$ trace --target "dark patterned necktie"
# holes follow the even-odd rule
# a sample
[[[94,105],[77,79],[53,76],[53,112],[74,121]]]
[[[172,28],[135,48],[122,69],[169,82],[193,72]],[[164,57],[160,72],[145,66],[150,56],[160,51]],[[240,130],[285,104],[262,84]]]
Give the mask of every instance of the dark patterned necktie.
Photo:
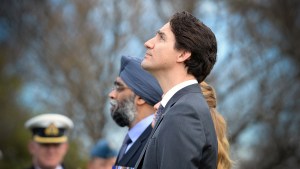
[[[120,149],[118,161],[120,161],[126,152],[127,147],[132,141],[129,136],[128,134],[127,134],[123,142],[121,149]]]
[[[160,104],[160,105],[156,113],[155,118],[155,125],[158,120],[162,115],[164,107]]]

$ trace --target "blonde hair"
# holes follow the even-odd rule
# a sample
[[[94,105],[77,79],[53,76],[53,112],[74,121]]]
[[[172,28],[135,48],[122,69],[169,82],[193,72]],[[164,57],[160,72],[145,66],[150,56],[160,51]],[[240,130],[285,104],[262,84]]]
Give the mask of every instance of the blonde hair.
[[[227,124],[225,120],[221,114],[216,110],[217,100],[215,90],[205,82],[201,82],[200,84],[202,92],[208,104],[215,128],[218,142],[218,152],[217,169],[230,169],[232,166],[232,161],[230,157],[230,147],[229,142],[227,136]]]

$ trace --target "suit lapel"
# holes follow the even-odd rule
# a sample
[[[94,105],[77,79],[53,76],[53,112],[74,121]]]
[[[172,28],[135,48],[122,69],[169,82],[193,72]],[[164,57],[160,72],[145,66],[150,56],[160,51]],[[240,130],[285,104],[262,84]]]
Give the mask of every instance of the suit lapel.
[[[168,107],[168,109],[172,107],[182,96],[188,93],[200,93],[198,92],[202,93],[201,92],[199,84],[194,84],[183,88],[173,95],[169,101],[168,102],[166,106],[167,109]]]
[[[147,141],[147,139],[149,136],[152,130],[152,128],[151,123],[142,134],[135,142],[126,153],[120,161],[120,163],[125,164],[123,163],[128,163],[132,157],[139,149],[142,145],[144,141]]]
[[[165,115],[168,111],[180,98],[181,97],[187,93],[195,92],[199,93],[199,92],[201,93],[200,87],[198,84],[195,84],[188,86],[180,90],[172,96],[170,100],[169,100],[162,113],[163,113],[161,117],[160,117],[155,125],[143,150],[136,164],[135,169],[143,168],[142,167],[144,158],[146,150],[147,150],[150,138],[152,138],[152,137],[162,121]]]
[[[159,118],[152,132],[153,133],[151,133],[149,138],[151,138],[155,132],[156,130],[159,126],[165,115],[168,111],[181,97],[187,93],[195,92],[199,92],[200,91],[201,93],[200,88],[198,84],[194,84],[189,86],[188,86],[180,90],[176,93],[171,98],[168,102],[164,109],[163,109],[161,118]]]

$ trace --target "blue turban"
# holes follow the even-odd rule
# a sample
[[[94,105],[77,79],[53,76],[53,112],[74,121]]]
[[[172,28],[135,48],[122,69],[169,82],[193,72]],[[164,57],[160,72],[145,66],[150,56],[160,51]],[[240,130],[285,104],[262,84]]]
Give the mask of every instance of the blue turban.
[[[121,66],[119,74],[120,77],[125,83],[135,94],[139,96],[148,103],[148,104],[153,106],[160,101],[163,93],[161,88],[156,79],[149,73],[142,68],[141,65],[142,60],[138,58],[126,56],[122,56],[121,61]]]
[[[97,142],[97,143],[92,149],[90,154],[91,158],[103,158],[105,159],[115,157],[117,156],[117,151],[111,147],[107,141],[103,139],[102,139]]]

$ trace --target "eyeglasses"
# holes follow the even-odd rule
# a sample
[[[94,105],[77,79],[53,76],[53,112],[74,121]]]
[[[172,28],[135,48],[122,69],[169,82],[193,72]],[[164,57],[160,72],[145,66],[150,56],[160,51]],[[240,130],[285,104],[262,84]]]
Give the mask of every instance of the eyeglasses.
[[[114,84],[113,88],[112,89],[112,90],[116,90],[117,92],[121,92],[126,89],[131,89],[128,87],[117,84]]]

